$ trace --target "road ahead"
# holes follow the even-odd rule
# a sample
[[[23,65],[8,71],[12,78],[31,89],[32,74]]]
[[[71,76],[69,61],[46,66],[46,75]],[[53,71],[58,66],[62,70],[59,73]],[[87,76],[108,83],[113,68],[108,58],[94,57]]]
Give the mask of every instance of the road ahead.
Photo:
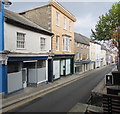
[[[91,91],[100,81],[104,78],[105,74],[109,73],[114,66],[112,65],[113,66],[108,66],[103,69],[98,70],[93,72],[89,72],[89,73],[85,75],[89,75],[87,77],[83,78],[72,83],[64,87],[50,93],[42,97],[36,99],[12,111],[17,112],[68,112],[75,104],[79,102],[84,103],[86,103],[89,97],[90,97]]]

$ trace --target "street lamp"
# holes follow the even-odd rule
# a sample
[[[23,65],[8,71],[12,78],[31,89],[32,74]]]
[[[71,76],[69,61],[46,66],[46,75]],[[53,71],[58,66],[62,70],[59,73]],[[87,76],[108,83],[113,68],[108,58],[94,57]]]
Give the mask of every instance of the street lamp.
[[[11,5],[13,3],[8,0],[2,0],[2,3],[7,7]]]

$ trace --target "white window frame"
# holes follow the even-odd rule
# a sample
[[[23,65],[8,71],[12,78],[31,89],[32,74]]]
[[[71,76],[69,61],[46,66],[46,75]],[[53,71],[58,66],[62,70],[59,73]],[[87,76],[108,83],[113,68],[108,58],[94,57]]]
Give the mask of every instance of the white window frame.
[[[70,52],[71,45],[70,44],[70,37],[66,36],[63,36],[63,51],[66,52]]]
[[[64,18],[64,28],[66,31],[67,27],[67,21],[65,16]]]
[[[60,13],[58,12],[56,12],[56,25],[59,26],[60,26]]]
[[[40,37],[40,50],[42,51],[46,51],[46,38],[42,37]],[[44,42],[42,42],[42,39],[44,39]],[[44,48],[43,49],[43,47],[44,47]]]
[[[59,43],[60,37],[58,36],[56,36],[56,51],[59,51]]]
[[[25,49],[25,36],[26,34],[21,32],[17,32],[16,47],[18,49]],[[18,36],[21,35],[23,37]]]
[[[72,22],[70,20],[69,25],[69,31],[72,32]]]

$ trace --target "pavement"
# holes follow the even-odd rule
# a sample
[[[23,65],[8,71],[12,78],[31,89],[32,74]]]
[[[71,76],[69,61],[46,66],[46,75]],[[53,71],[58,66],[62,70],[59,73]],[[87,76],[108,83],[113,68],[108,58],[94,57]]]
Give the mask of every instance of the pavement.
[[[67,113],[69,114],[70,113],[79,112],[81,114],[87,113],[86,112],[91,114],[94,113],[103,113],[103,108],[98,106],[92,105],[82,103],[78,103]],[[95,97],[96,96],[102,96],[102,95],[107,93],[107,88],[105,80],[105,78],[91,91],[91,95]],[[117,67],[114,67],[110,73],[107,74],[111,74],[113,70],[114,71],[117,71]]]
[[[58,80],[57,80],[52,83],[44,84],[46,83],[41,84],[37,87],[28,87],[23,90],[16,93],[14,93],[10,95],[9,94],[6,98],[2,98],[2,112],[6,112],[13,109],[18,107],[37,98],[53,91],[60,88],[65,86],[71,83],[80,79],[84,78],[88,72],[93,72],[97,70],[99,70],[106,67],[106,66],[99,68],[89,71],[87,71],[83,73],[70,75],[71,76],[62,77]]]

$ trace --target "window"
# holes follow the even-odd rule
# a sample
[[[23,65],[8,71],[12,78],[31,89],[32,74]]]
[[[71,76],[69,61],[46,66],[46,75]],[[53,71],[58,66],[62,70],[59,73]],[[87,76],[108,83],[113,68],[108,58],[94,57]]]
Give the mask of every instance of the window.
[[[46,50],[46,39],[42,37],[40,39],[40,47],[41,51],[42,51]]]
[[[76,55],[76,60],[79,61],[79,52],[77,52]]]
[[[18,33],[17,31],[17,48],[20,49],[24,49],[25,47],[25,34],[21,33]]]
[[[64,29],[66,29],[66,18],[64,16]]]
[[[56,36],[56,51],[59,51],[59,36]]]
[[[72,22],[70,20],[69,25],[69,31],[72,32]]]
[[[63,51],[70,51],[71,46],[70,45],[70,37],[66,36],[64,36],[63,39]]]
[[[56,13],[56,25],[59,26],[60,24],[60,15],[57,11]]]

